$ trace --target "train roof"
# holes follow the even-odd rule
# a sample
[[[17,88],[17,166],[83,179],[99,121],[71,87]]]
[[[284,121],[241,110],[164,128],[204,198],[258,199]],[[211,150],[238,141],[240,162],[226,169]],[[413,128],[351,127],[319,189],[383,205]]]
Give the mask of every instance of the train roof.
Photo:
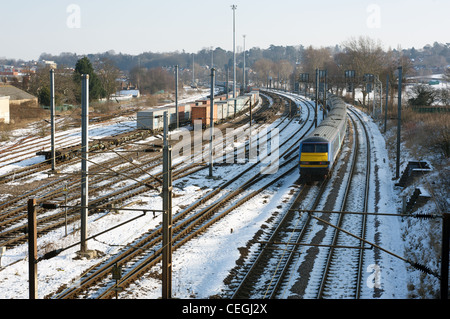
[[[337,133],[340,127],[346,123],[342,122],[346,120],[346,115],[347,109],[346,104],[339,98],[334,96],[329,100],[331,103],[331,109],[328,113],[327,117],[320,123],[314,131],[303,140],[303,142],[326,142],[333,138]]]
[[[323,137],[317,136],[311,136],[309,137],[308,137],[303,140],[302,139],[302,143],[327,143],[328,141],[329,140]]]

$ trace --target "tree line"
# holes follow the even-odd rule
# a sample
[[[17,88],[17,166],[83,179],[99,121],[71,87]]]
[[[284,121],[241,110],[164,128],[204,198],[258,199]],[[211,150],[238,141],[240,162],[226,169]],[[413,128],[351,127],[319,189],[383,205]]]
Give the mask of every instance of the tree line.
[[[104,98],[110,99],[111,94],[116,93],[117,85],[116,81],[120,74],[120,70],[109,59],[103,59],[97,62],[95,67],[87,57],[83,57],[76,62],[75,69],[60,67],[54,70],[55,82],[55,101],[56,105],[69,104],[81,104],[81,77],[84,73],[89,75],[89,99],[92,101]],[[39,68],[28,80],[27,91],[36,96],[37,96],[40,104],[46,106],[50,105],[50,67]]]
[[[315,69],[327,69],[327,78],[330,90],[339,94],[345,89],[344,71],[355,70],[355,85],[361,85],[365,101],[364,74],[376,74],[385,87],[385,78],[390,77],[390,94],[394,95],[396,73],[398,66],[403,66],[403,73],[409,75],[425,75],[431,72],[443,72],[450,63],[450,44],[435,43],[420,49],[392,49],[384,50],[381,43],[368,37],[350,38],[340,45],[331,47],[279,46],[271,45],[268,49],[252,48],[245,51],[246,74],[249,82],[259,86],[271,85],[277,87],[293,87],[295,82],[299,82],[301,73],[308,73],[310,82],[314,82]],[[225,80],[227,67],[232,78],[233,53],[220,48],[205,48],[195,53],[180,52],[158,53],[147,52],[134,56],[110,51],[103,53],[80,56],[74,53],[62,53],[58,56],[43,53],[39,59],[52,60],[59,64],[55,74],[57,84],[56,93],[57,104],[61,102],[70,104],[78,102],[81,88],[80,74],[86,73],[90,75],[91,99],[107,98],[118,89],[117,77],[124,75],[132,84],[137,85],[143,94],[153,94],[161,90],[169,91],[174,89],[174,66],[179,64],[179,85],[190,85],[193,79],[205,83],[209,82],[209,69],[213,66],[216,70],[217,80]],[[42,68],[30,80],[28,91],[40,98],[42,104],[46,104],[49,94],[48,70]],[[244,53],[238,47],[237,58],[237,72],[238,82],[241,82],[243,74]],[[72,73],[71,67],[76,68]]]

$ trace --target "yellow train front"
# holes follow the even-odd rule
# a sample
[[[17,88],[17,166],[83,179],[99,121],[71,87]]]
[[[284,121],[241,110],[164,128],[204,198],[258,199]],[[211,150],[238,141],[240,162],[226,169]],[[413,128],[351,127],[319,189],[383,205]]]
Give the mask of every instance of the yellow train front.
[[[322,180],[328,177],[334,165],[341,148],[345,136],[347,124],[346,104],[339,97],[333,96],[329,98],[330,111],[327,116],[316,128],[311,134],[301,141],[299,151],[299,169],[301,179],[305,181]]]

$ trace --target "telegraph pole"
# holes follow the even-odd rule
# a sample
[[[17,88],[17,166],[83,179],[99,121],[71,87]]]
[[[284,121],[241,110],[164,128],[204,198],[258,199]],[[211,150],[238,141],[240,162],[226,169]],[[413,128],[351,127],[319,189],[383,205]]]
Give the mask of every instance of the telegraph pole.
[[[213,46],[211,46],[211,70],[214,66],[214,63],[213,65],[214,61]]]
[[[399,78],[398,79],[399,82],[398,87],[398,113],[397,118],[398,116],[397,133],[397,149],[396,168],[396,178],[399,178],[400,160],[400,148],[401,128],[401,105],[402,85],[402,69],[401,65],[398,69]]]
[[[236,61],[235,42],[235,11],[237,8],[237,6],[236,5],[232,5],[231,7],[233,11],[233,98],[236,98]]]
[[[28,252],[29,274],[29,299],[38,299],[38,287],[37,260],[37,234],[36,211],[36,198],[28,199]]]
[[[211,70],[211,83],[210,104],[210,154],[209,159],[210,157],[209,172],[209,177],[213,177],[213,139],[214,119],[214,100],[215,74],[215,70],[213,67]]]
[[[176,115],[176,129],[180,128],[179,127],[179,119],[178,102],[178,67],[180,66],[176,65],[175,68],[175,97]]]
[[[195,86],[195,81],[194,66],[194,52],[192,55],[192,85]]]
[[[227,95],[226,99],[228,100],[229,96],[229,65],[227,64],[225,65],[226,75],[226,97]]]
[[[82,74],[82,109],[81,120],[82,132],[81,145],[82,143],[81,152],[82,157],[81,164],[81,249],[81,253],[87,253],[87,245],[86,240],[87,236],[88,198],[88,167],[87,163],[88,155],[88,134],[89,112],[89,74]]]
[[[163,212],[163,258],[162,265],[163,263],[162,278],[162,299],[170,299],[172,291],[172,170],[171,166],[172,158],[172,148],[168,142],[168,113],[164,111],[164,135],[163,158]]]
[[[316,82],[315,84],[316,88],[315,93],[315,97],[316,103],[315,108],[314,123],[315,127],[317,127],[318,111],[318,102],[319,96],[318,91],[319,83],[318,85],[319,73],[319,69],[316,69]]]
[[[244,48],[244,52],[243,69],[243,80],[244,92],[246,92],[246,73],[245,75],[246,71],[246,56],[245,41],[246,35],[243,35]]]
[[[323,71],[324,75],[324,84],[323,101],[323,119],[325,119],[325,117],[327,110],[327,70],[325,70]]]
[[[385,111],[384,128],[384,133],[386,133],[387,125],[387,119],[388,107],[388,103],[389,85],[389,75],[387,75],[386,82],[386,98]]]
[[[441,299],[448,300],[448,290],[449,268],[449,263],[450,229],[450,213],[443,213],[443,226],[442,245],[441,278],[441,288],[440,286],[441,294]]]
[[[54,74],[54,68],[50,69],[50,99],[51,121],[51,157],[52,173],[56,173],[56,162],[55,155],[56,157],[55,146],[55,93]]]

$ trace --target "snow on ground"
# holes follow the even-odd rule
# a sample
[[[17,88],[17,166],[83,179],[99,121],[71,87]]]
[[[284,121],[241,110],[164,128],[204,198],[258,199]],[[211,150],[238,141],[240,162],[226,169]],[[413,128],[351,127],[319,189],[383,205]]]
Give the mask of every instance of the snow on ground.
[[[379,129],[372,119],[362,112],[359,112],[366,124],[370,135],[371,135],[372,159],[371,172],[375,172],[379,178],[375,181],[371,179],[370,190],[378,189],[379,193],[379,199],[374,198],[375,192],[369,194],[369,203],[368,212],[373,212],[389,214],[397,214],[399,207],[396,201],[397,196],[394,187],[394,183],[388,159],[389,158],[384,139]],[[370,283],[362,286],[361,298],[372,298],[374,291],[372,283],[375,283],[372,279],[376,269],[379,269],[379,280],[382,292],[380,298],[393,298],[402,299],[407,297],[406,291],[407,275],[405,262],[385,252],[380,252],[378,259],[374,256],[365,259],[366,279]],[[401,236],[400,217],[384,216],[379,216],[375,217],[371,216],[368,220],[368,240],[375,243],[394,254],[404,257],[404,244]],[[368,253],[369,257],[373,252]]]
[[[427,195],[431,196],[425,204],[416,208],[413,213],[418,214],[440,215],[448,211],[448,207],[450,203],[450,196],[448,190],[450,172],[449,159],[431,152],[424,152],[420,155],[416,152],[409,150],[402,141],[400,157],[400,172],[404,171],[409,161],[426,161],[431,168],[430,172],[424,174],[405,188],[394,186],[394,202],[397,210],[401,210],[403,198],[408,201],[416,188],[424,189]],[[402,255],[407,259],[425,266],[435,272],[440,273],[440,261],[442,238],[442,219],[421,219],[405,217],[401,219],[399,230],[403,239],[405,250]],[[440,281],[435,277],[408,266],[407,288],[408,292],[407,298],[430,299],[439,298],[440,288]],[[389,156],[392,177],[395,177],[396,155],[395,145],[390,146],[391,150]],[[392,140],[396,142],[397,127],[393,126],[385,135],[386,140]],[[434,162],[439,167],[434,167]],[[379,127],[383,127],[380,123]]]
[[[179,298],[207,298],[212,295],[219,294],[226,288],[223,281],[235,264],[240,255],[238,248],[247,246],[246,244],[274,212],[282,210],[289,203],[291,186],[298,177],[296,172],[284,180],[284,184],[271,187],[210,228],[201,236],[189,242],[173,254],[173,296]],[[80,276],[83,271],[98,261],[96,260],[74,259],[80,247],[76,246],[63,252],[50,260],[41,261],[38,265],[38,296],[42,298],[53,293],[62,285],[69,285]],[[374,123],[364,115],[373,136],[374,153],[377,159],[376,163],[380,179],[378,185],[381,197],[376,207],[373,203],[369,211],[396,213],[400,208],[399,190],[394,187],[392,165],[389,167],[389,158],[383,137]],[[1,260],[1,266],[11,265],[0,270],[0,299],[15,299],[28,298],[28,273],[27,246],[23,245],[6,251]],[[112,255],[143,232],[156,228],[161,221],[161,216],[148,213],[145,216],[89,241],[88,247],[103,252],[106,257]],[[407,282],[415,281],[406,270],[405,263],[392,256],[381,253],[376,262],[380,267],[382,294],[377,298],[407,298]],[[174,183],[174,191],[181,195],[173,198],[174,212],[179,210],[181,205],[186,205],[185,200],[194,201],[221,182],[204,178],[208,172],[201,171]],[[378,245],[404,257],[404,243],[402,233],[405,229],[399,217],[378,217],[376,223]],[[64,228],[50,233],[38,239],[39,255],[57,248],[65,247],[79,241],[79,232],[73,230],[76,225],[70,225],[68,237],[64,233]],[[118,298],[132,298],[136,299],[157,298],[161,297],[161,281],[149,277],[142,279],[125,292],[120,294]],[[141,214],[141,212],[111,213],[89,217],[89,233],[94,234]],[[155,192],[150,191],[132,200],[140,203],[133,204],[128,208],[153,208],[158,209],[162,208],[161,197]],[[214,176],[229,177],[233,172],[230,166],[214,166]],[[373,290],[364,286],[363,298],[373,299]],[[372,274],[374,270],[368,270],[367,277]],[[268,202],[263,204],[262,197]],[[157,266],[154,271],[159,271]]]
[[[235,266],[235,261],[239,256],[238,248],[245,245],[246,241],[250,239],[272,212],[270,208],[258,209],[258,199],[253,199],[211,229],[203,236],[193,241],[174,253],[174,293],[180,298],[188,298],[193,295],[197,298],[205,298],[212,294],[220,293],[224,278],[230,269]],[[76,246],[49,260],[41,261],[38,266],[39,281],[38,296],[43,297],[53,292],[62,285],[69,284],[97,260],[73,260],[80,247]],[[8,251],[3,257],[1,265],[15,264],[0,271],[0,283],[5,287],[12,288],[0,290],[0,298],[28,298],[27,278],[28,274],[27,246],[23,245]],[[88,248],[98,250],[107,255],[114,254],[118,249],[145,231],[155,228],[161,220],[161,215],[154,218],[152,213],[88,242]],[[207,172],[204,170],[174,183],[174,192],[181,196],[173,197],[174,213],[180,209],[179,205],[194,201],[219,184],[221,180],[206,179]],[[68,246],[79,240],[79,233],[71,231],[76,225],[69,225],[69,236],[64,237],[64,229],[48,234],[38,239],[38,255],[51,250]],[[140,212],[119,214],[109,213],[102,216],[90,216],[89,221],[89,235],[94,234],[140,214]],[[160,294],[160,282],[156,282],[152,279],[145,279],[151,283],[141,283],[141,289],[133,289],[134,294],[124,293],[124,298],[158,298]],[[129,206],[129,208],[150,208],[161,209],[162,205],[161,198],[157,192],[150,192],[132,199],[141,204]],[[230,178],[238,171],[232,166],[215,166],[213,175]],[[263,196],[270,198],[281,198],[285,195],[283,189],[270,189]],[[270,207],[279,205],[272,201],[268,200]],[[295,181],[297,175],[290,178]],[[289,130],[284,134],[290,134]]]

